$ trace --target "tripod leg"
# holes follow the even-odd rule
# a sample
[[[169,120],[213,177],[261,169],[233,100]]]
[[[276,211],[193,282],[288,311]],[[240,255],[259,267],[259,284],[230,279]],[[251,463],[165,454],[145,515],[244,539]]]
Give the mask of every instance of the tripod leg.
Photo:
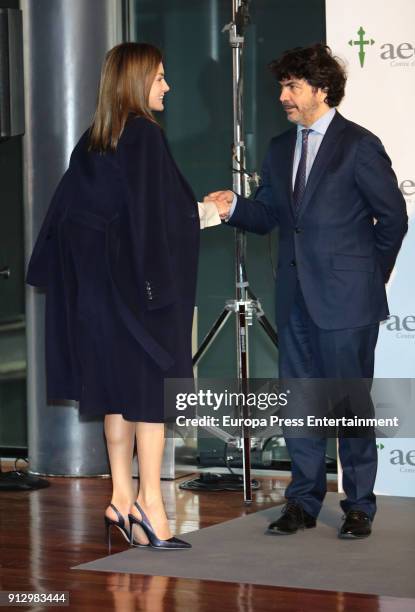
[[[240,387],[246,398],[247,397],[249,378],[248,347],[248,331],[246,318],[245,305],[240,303],[237,318],[237,326],[239,375]],[[242,430],[243,447],[242,448],[243,465],[244,487],[244,499],[245,503],[252,503],[251,472],[251,447],[250,432],[248,428],[243,425]],[[242,409],[242,415],[244,420],[249,417],[249,408],[244,401]]]
[[[277,332],[275,330],[264,314],[260,314],[256,316],[259,323],[274,345],[278,348],[279,345]]]
[[[244,485],[244,499],[245,503],[251,503],[252,501],[251,471],[251,444],[250,435],[249,431],[243,431],[243,463]]]
[[[205,337],[197,351],[193,357],[192,361],[194,368],[203,356],[207,351],[217,335],[225,324],[231,313],[231,311],[225,308],[220,315],[211,328],[208,333]]]
[[[256,317],[258,321],[270,339],[277,348],[279,346],[277,333],[272,325],[269,321],[265,314],[259,301],[250,288],[249,287],[247,291],[250,299],[257,304],[258,308],[256,311]]]

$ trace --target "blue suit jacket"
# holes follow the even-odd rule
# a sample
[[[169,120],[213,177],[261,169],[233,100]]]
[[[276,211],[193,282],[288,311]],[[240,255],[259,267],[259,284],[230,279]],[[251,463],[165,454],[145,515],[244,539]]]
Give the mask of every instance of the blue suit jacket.
[[[385,287],[407,229],[406,206],[388,157],[380,140],[366,129],[345,119],[337,111],[322,141],[308,179],[305,193],[297,219],[293,213],[292,188],[292,173],[296,134],[295,128],[271,140],[262,171],[262,182],[253,201],[238,196],[236,208],[228,224],[263,235],[279,225],[279,255],[277,277],[277,323],[280,327],[287,322],[294,297],[298,277],[310,315],[316,324],[322,329],[338,329],[358,327],[378,322],[389,315]]]

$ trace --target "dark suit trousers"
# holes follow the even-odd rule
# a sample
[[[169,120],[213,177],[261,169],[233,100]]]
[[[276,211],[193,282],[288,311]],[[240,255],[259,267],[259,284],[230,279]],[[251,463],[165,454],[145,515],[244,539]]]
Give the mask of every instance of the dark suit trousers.
[[[281,378],[321,378],[346,379],[373,378],[374,354],[380,324],[350,329],[334,330],[324,330],[316,326],[308,313],[300,287],[297,282],[296,295],[288,323],[278,330],[280,355],[279,366]],[[326,471],[325,466],[326,438],[300,438],[286,437],[286,443],[292,464],[292,480],[285,492],[286,499],[299,501],[305,510],[314,517],[318,516],[326,491]],[[351,509],[360,509],[373,518],[376,511],[376,499],[373,491],[377,468],[377,454],[375,436],[358,438],[342,437],[339,433],[339,453],[343,471],[343,487],[347,498],[340,503],[344,513]]]

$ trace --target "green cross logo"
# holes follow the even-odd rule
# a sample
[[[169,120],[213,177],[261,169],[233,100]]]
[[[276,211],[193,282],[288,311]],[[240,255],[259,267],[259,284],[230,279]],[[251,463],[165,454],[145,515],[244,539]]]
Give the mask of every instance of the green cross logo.
[[[349,43],[350,46],[359,45],[359,59],[361,67],[363,68],[365,59],[365,45],[373,45],[375,41],[373,39],[367,40],[364,39],[366,33],[361,26],[357,33],[360,39],[353,41],[355,40],[350,40]]]

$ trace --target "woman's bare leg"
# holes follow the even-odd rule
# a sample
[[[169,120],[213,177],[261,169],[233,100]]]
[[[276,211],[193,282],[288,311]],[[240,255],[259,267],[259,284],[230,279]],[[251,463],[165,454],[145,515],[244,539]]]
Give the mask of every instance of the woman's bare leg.
[[[136,427],[137,449],[139,467],[140,485],[137,501],[146,513],[157,536],[161,539],[169,539],[172,535],[169,527],[162,497],[160,480],[162,459],[163,455],[165,440],[164,427],[164,423],[157,423],[137,422]],[[131,513],[140,518],[138,510],[133,506]]]
[[[104,427],[111,470],[113,490],[111,501],[125,518],[126,527],[129,528],[127,515],[136,497],[136,491],[133,484],[132,473],[132,464],[136,423],[127,421],[119,414],[111,414],[105,416]],[[148,539],[141,529],[135,529],[135,537],[141,543],[147,543]],[[109,505],[104,513],[109,517],[117,521],[117,515]]]

